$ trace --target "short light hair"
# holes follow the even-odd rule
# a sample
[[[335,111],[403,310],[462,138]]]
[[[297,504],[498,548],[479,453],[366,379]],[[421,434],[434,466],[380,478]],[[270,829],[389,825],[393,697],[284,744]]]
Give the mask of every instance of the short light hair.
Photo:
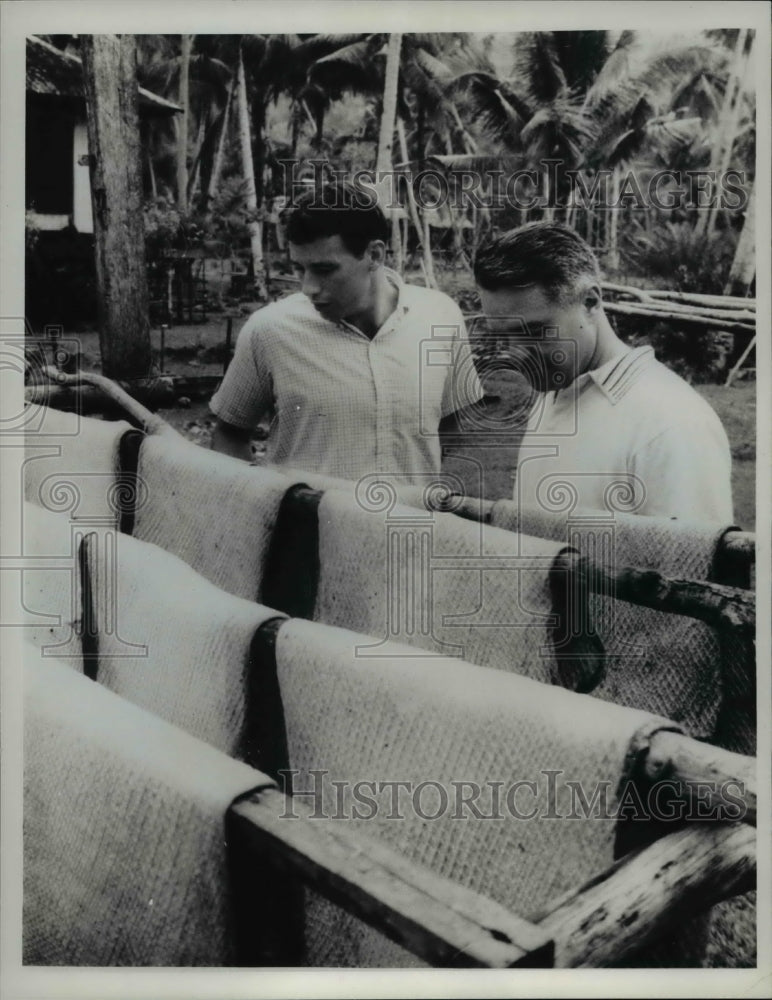
[[[475,278],[478,285],[488,291],[535,286],[541,287],[552,301],[566,301],[574,298],[588,282],[600,284],[600,274],[597,258],[586,242],[573,230],[565,224],[539,221],[509,231],[490,240],[478,250],[474,265]]]

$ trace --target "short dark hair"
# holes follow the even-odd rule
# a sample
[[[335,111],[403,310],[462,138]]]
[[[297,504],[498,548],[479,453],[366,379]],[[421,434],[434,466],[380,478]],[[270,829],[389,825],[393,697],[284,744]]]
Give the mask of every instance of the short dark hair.
[[[387,241],[389,234],[388,224],[373,191],[363,189],[345,181],[338,181],[314,187],[300,196],[290,211],[286,232],[288,241],[297,245],[302,245],[333,236],[339,235],[349,253],[362,258],[369,243],[374,240]]]
[[[565,224],[539,221],[509,231],[488,241],[477,253],[474,265],[475,278],[479,286],[489,291],[536,285],[544,289],[550,300],[563,300],[573,296],[581,279],[589,278],[600,284],[600,274],[597,260],[591,248],[577,233]]]

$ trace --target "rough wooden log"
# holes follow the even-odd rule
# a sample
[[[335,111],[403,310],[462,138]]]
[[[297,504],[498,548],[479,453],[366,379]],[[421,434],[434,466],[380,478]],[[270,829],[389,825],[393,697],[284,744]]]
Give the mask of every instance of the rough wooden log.
[[[143,199],[140,151],[135,35],[80,35],[91,169],[91,187],[95,245],[100,346],[103,372],[113,378],[142,378],[149,374],[152,362],[148,305],[148,292],[144,250]]]
[[[555,968],[599,968],[618,962],[660,937],[673,927],[722,900],[755,889],[756,855],[756,832],[752,827],[741,824],[698,824],[688,826],[621,860],[577,891],[568,895],[538,924],[555,942]]]
[[[731,319],[717,319],[695,314],[679,313],[646,308],[642,305],[604,302],[604,308],[607,312],[640,317],[670,320],[675,323],[684,323],[692,325],[699,325],[705,328],[737,333],[745,333],[751,335],[755,334],[755,325],[744,321],[738,322]]]
[[[708,819],[717,815],[724,820],[736,820],[755,826],[757,819],[757,758],[741,755],[673,732],[661,730],[653,735],[648,750],[639,764],[640,775],[649,784],[665,781],[674,783],[676,797],[690,802],[696,819]]]
[[[66,374],[49,367],[43,371],[51,379],[54,385],[40,385],[31,387],[26,397],[32,401],[47,403],[53,393],[73,390],[85,385],[93,388],[100,395],[102,406],[106,401],[119,411],[127,416],[147,433],[180,436],[176,430],[160,417],[149,410],[136,398],[115,381],[95,373],[81,372]],[[140,380],[132,384],[132,392],[156,401],[160,392],[171,396],[171,391],[166,379],[159,379]]]
[[[755,563],[756,538],[754,533],[740,531],[729,531],[722,539],[719,546],[720,556],[725,557],[739,568],[747,567]],[[466,519],[490,523],[495,501],[479,498],[463,496],[459,494],[451,494],[444,502],[443,506],[437,506],[438,510],[449,510]]]
[[[640,304],[640,308],[657,313],[670,313],[695,318],[707,318],[754,325],[756,321],[756,316],[755,312],[744,309],[721,310],[711,307],[698,307],[690,305],[674,303],[669,301],[653,299]]]
[[[231,807],[229,829],[243,841],[243,852],[261,857],[267,849],[271,852],[271,863],[286,867],[288,872],[434,966],[468,968],[551,967],[553,942],[544,932],[490,900],[411,863],[395,851],[350,829],[339,821],[318,818],[310,821],[311,806],[286,797],[276,789],[265,789]]]
[[[615,292],[621,294],[628,294],[641,301],[662,300],[713,308],[740,309],[751,309],[755,311],[756,299],[738,296],[692,293],[679,292],[674,290],[655,290],[643,289],[606,282],[602,282],[602,290]]]
[[[756,606],[755,593],[744,589],[703,581],[672,579],[656,571],[624,567],[611,572],[581,556],[564,553],[556,561],[556,566],[583,578],[583,585],[592,591],[612,595],[618,599],[657,610],[698,619],[714,627],[738,629],[750,633],[755,633]]]

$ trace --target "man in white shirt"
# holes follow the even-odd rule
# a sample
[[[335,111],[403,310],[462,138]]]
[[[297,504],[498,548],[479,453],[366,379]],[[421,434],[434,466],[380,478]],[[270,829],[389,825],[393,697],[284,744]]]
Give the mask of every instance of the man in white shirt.
[[[482,396],[460,309],[449,297],[437,291],[408,285],[384,265],[388,227],[383,213],[369,193],[340,182],[303,195],[286,227],[291,259],[301,282],[301,291],[253,313],[240,333],[232,362],[210,405],[217,418],[212,447],[249,461],[251,433],[265,412],[274,412],[266,456],[271,464],[349,479],[380,472],[402,482],[440,472],[439,423],[451,413],[475,404]]]
[[[539,390],[521,446],[513,496],[524,506],[587,508],[711,521],[732,521],[731,458],[727,436],[715,412],[684,380],[657,361],[650,347],[632,348],[618,338],[603,309],[598,265],[592,250],[573,230],[559,223],[536,222],[505,233],[479,250],[475,263],[475,274],[484,311],[491,329],[507,336],[533,386]]]

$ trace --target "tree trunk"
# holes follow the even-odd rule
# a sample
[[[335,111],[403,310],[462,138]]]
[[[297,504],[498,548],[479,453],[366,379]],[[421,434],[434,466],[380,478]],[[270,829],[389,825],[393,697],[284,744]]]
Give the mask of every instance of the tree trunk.
[[[148,294],[144,246],[143,202],[136,66],[136,36],[82,35],[81,47],[91,171],[91,190],[94,230],[100,346],[103,374],[112,379],[138,379],[148,377],[151,369],[151,350],[148,311]]]
[[[718,168],[717,178],[725,176],[730,167],[732,154],[739,127],[740,119],[750,63],[750,48],[748,54],[744,53],[744,40],[742,46],[738,40],[739,52],[739,64],[737,68],[737,86],[735,100],[730,110],[725,134],[722,153]],[[720,211],[719,200],[717,197],[717,203],[708,211],[707,232],[709,236],[713,233]]]
[[[612,177],[612,200],[609,223],[608,239],[608,252],[606,260],[608,268],[614,271],[618,271],[619,265],[618,240],[619,214],[621,209],[618,204],[620,192],[620,178],[621,168],[618,164],[613,170]]]
[[[180,212],[185,213],[187,209],[187,192],[188,180],[187,167],[189,106],[189,65],[193,36],[182,34],[181,39],[181,56],[178,103],[184,109],[178,119],[176,161],[177,193],[177,202]]]
[[[259,300],[267,300],[266,280],[263,255],[261,225],[257,218],[257,203],[250,131],[250,119],[242,51],[239,49],[237,77],[237,94],[239,125],[239,134],[243,176],[246,190],[245,199],[250,218],[248,225],[250,236],[251,253],[254,272],[255,290]]]
[[[206,120],[203,116],[199,124],[196,142],[196,151],[189,174],[187,198],[188,205],[192,206],[199,189],[201,181],[201,177],[202,157],[204,149],[204,144],[206,136]]]
[[[745,219],[736,250],[728,281],[724,290],[724,295],[741,296],[746,296],[754,278],[756,269],[755,256],[755,185],[751,192],[745,212]]]
[[[401,39],[401,33],[391,33],[389,37],[386,64],[383,99],[383,107],[380,126],[376,168],[376,172],[384,172],[390,170],[392,166],[392,146],[396,115],[398,78],[399,74]]]
[[[716,137],[712,152],[710,167],[711,171],[718,171],[724,156],[724,150],[728,145],[730,152],[735,139],[731,125],[735,106],[741,101],[743,52],[747,35],[747,29],[740,29],[736,42],[734,56],[730,70],[716,132]],[[713,228],[714,209],[699,210],[694,232],[699,236],[704,235]]]
[[[152,198],[156,200],[158,196],[156,176],[154,167],[152,154],[149,148],[147,154],[147,159]]]
[[[412,178],[408,178],[406,183],[409,211],[420,243],[422,247],[424,268],[428,287],[436,288],[437,284],[434,272],[430,245],[425,237],[412,185]],[[404,163],[408,163],[408,153],[403,120],[397,118],[397,128],[401,158]]]
[[[221,132],[219,138],[216,152],[207,192],[206,206],[207,210],[218,192],[223,162],[233,95],[236,85],[235,78],[229,88],[224,112]]]

